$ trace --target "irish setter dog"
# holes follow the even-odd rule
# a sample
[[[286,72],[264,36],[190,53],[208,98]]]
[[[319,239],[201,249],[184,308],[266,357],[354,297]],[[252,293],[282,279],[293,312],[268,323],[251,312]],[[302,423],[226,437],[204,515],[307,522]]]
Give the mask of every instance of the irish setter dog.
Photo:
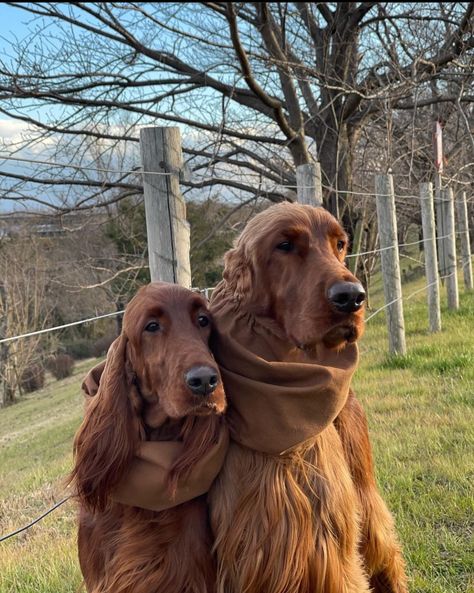
[[[129,470],[140,443],[159,440],[183,442],[183,453],[173,463],[170,472],[170,490],[176,485],[217,441],[225,399],[218,369],[208,346],[211,323],[206,303],[200,295],[174,285],[153,283],[142,288],[129,303],[124,315],[122,332],[109,351],[104,369],[99,368],[100,385],[97,394],[88,401],[85,418],[75,438],[75,465],[72,476],[80,503],[79,533],[78,540],[80,564],[88,591],[96,593],[208,593],[215,590],[215,568],[211,554],[212,543],[205,495],[163,511],[151,511],[115,503],[112,494]]]
[[[404,566],[391,515],[377,490],[365,413],[351,392],[337,419],[318,435],[279,455],[271,455],[253,450],[232,441],[223,468],[210,492],[211,517],[218,565],[218,593],[403,593],[407,592]],[[283,202],[272,207],[252,218],[225,259],[224,279],[215,290],[211,300],[211,311],[226,301],[233,301],[235,314],[244,315],[250,328],[271,322],[276,326],[273,348],[279,362],[310,362],[320,344],[336,349],[359,338],[363,330],[363,288],[344,265],[348,238],[339,224],[325,209]],[[258,355],[267,349],[263,332],[256,332],[245,346]],[[226,390],[231,405],[240,395]]]

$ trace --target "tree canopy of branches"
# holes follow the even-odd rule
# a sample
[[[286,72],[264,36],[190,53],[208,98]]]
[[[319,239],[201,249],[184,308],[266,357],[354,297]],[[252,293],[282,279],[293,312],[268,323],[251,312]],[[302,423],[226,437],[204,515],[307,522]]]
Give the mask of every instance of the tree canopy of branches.
[[[144,125],[180,125],[184,133],[184,150],[193,176],[183,184],[191,194],[209,195],[218,188],[229,199],[267,198],[273,201],[285,200],[295,184],[295,167],[318,158],[321,163],[326,204],[335,215],[349,204],[357,152],[371,125],[383,130],[399,127],[409,139],[418,133],[419,113],[429,113],[428,121],[440,117],[446,104],[456,110],[469,136],[469,117],[472,113],[473,31],[474,3],[299,2],[85,3],[7,2],[31,19],[31,35],[12,43],[9,57],[0,61],[0,113],[32,126],[10,149],[27,151],[39,144],[47,145],[44,153],[62,167],[19,173],[11,168],[2,182],[3,196],[16,200],[35,199],[40,203],[53,203],[58,210],[95,207],[141,191],[136,177],[138,128]],[[388,152],[385,159],[375,156],[375,166],[391,167],[400,155]]]

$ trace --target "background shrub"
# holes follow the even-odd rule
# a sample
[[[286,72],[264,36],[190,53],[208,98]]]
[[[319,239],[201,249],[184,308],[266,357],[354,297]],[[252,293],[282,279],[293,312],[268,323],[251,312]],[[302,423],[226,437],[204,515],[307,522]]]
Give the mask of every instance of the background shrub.
[[[57,380],[62,379],[68,377],[72,375],[75,363],[74,359],[68,354],[64,354],[60,353],[62,354],[57,354],[49,358],[47,368],[53,375]]]
[[[40,364],[36,363],[31,363],[23,372],[20,379],[20,388],[22,392],[26,393],[30,393],[37,390],[43,388],[45,381],[45,373],[44,369]]]

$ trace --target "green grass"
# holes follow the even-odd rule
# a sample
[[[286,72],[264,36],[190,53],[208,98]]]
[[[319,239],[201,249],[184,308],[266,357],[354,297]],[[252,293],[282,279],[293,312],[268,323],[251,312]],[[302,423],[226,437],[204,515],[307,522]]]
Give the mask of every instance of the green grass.
[[[472,408],[474,388],[474,294],[466,295],[461,292],[460,311],[442,310],[443,331],[433,335],[428,334],[427,310],[424,292],[404,303],[408,353],[404,356],[391,357],[387,355],[387,334],[384,315],[376,315],[367,325],[366,334],[361,343],[361,362],[353,385],[367,410],[376,463],[378,481],[385,498],[394,514],[406,557],[411,584],[410,591],[418,593],[465,593],[474,591],[473,571],[474,567],[474,510],[473,495],[474,473],[474,414]],[[404,288],[404,296],[408,295],[424,285],[424,278]],[[374,309],[380,304],[380,290],[372,293]]]
[[[64,478],[71,469],[73,436],[81,420],[83,408],[80,383],[85,373],[96,361],[88,361],[77,366],[73,376],[62,381],[50,380],[45,388],[24,398],[16,405],[0,410],[0,534],[6,534],[27,523],[67,495],[64,485]],[[78,565],[75,544],[75,503],[67,503],[26,532],[0,544],[0,593],[76,593],[82,581]]]
[[[353,384],[367,411],[380,488],[394,514],[407,561],[411,593],[474,593],[473,570],[473,550],[474,418],[472,403],[474,385],[474,295],[461,294],[461,306],[458,312],[443,311],[443,332],[429,335],[425,294],[421,292],[405,303],[408,355],[394,358],[387,356],[387,339],[384,314],[376,315],[368,324],[361,346],[361,362]],[[71,466],[72,439],[82,416],[81,378],[95,361],[86,361],[77,368],[73,377],[60,382],[52,381],[41,391],[24,398],[16,405],[0,411],[0,533],[6,533],[28,522],[64,496],[63,480]],[[74,593],[82,584],[75,549],[75,506],[68,502],[26,533],[0,544],[0,593]],[[382,303],[380,286],[374,285],[371,296],[374,310]],[[425,280],[421,279],[403,288],[406,296],[423,286]]]

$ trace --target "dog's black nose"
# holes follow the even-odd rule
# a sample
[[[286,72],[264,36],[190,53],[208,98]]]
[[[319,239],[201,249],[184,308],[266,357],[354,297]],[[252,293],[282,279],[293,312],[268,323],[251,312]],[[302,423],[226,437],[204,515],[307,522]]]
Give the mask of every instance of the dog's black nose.
[[[203,366],[197,366],[192,368],[186,373],[185,378],[186,383],[192,392],[196,395],[200,395],[205,396],[211,394],[215,389],[219,383],[219,379],[217,371],[211,367]]]
[[[359,310],[362,306],[365,300],[365,291],[362,285],[357,282],[337,282],[330,287],[327,294],[329,302],[340,312],[349,313]]]

